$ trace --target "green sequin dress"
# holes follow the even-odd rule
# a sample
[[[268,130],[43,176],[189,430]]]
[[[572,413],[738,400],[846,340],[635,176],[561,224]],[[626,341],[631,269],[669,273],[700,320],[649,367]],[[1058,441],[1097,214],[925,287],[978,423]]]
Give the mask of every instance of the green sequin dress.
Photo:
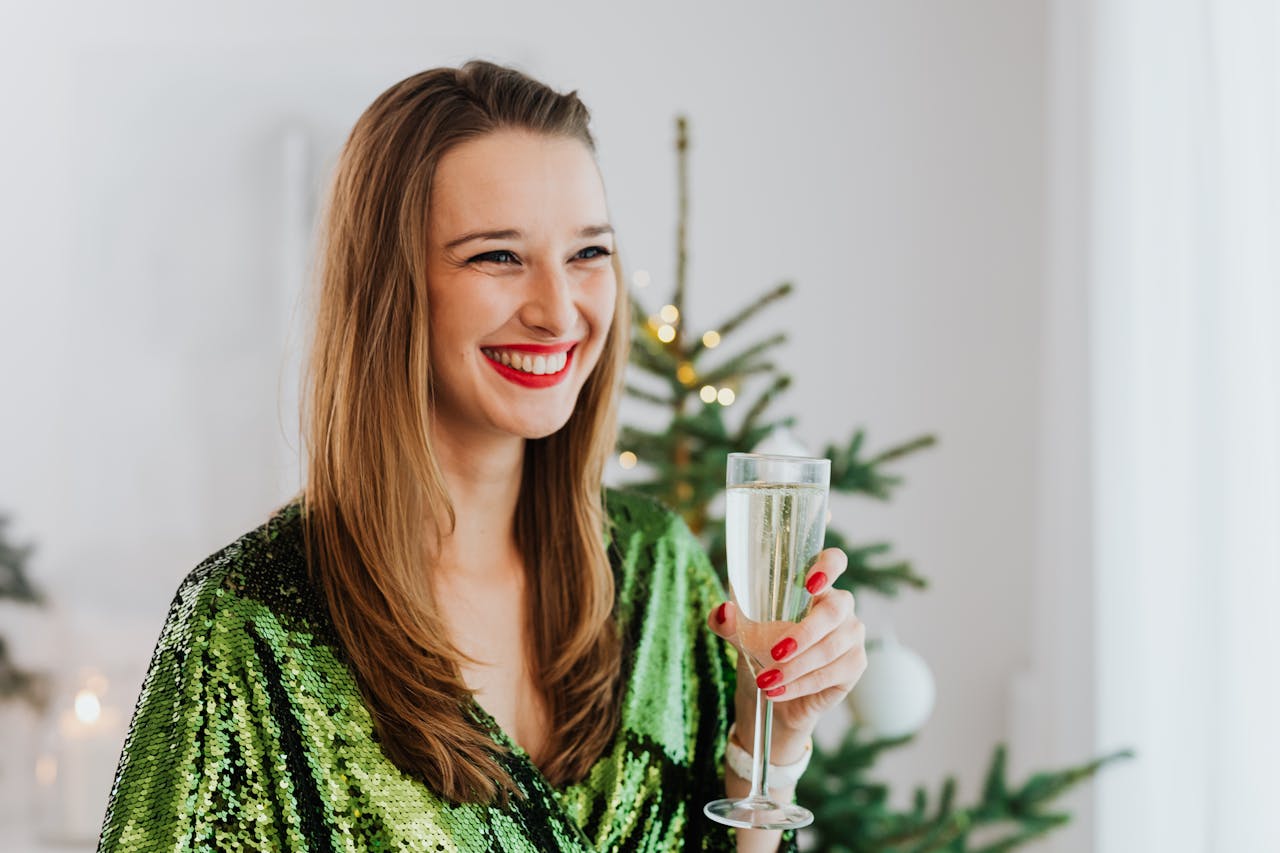
[[[387,760],[375,739],[372,722],[317,588],[310,583],[303,555],[299,503],[288,504],[262,526],[205,560],[181,583],[149,666],[112,788],[99,851],[352,851],[375,850],[446,851],[733,850],[733,832],[703,817],[703,803],[723,796],[723,753],[733,705],[734,651],[705,628],[704,617],[725,595],[699,544],[678,516],[648,498],[609,489],[606,508],[614,524],[610,554],[616,578],[618,625],[624,639],[626,673],[621,724],[613,743],[581,781],[556,788],[478,705],[472,703],[475,723],[509,751],[501,760],[524,795],[505,807],[448,803]],[[789,833],[782,848],[794,848]]]

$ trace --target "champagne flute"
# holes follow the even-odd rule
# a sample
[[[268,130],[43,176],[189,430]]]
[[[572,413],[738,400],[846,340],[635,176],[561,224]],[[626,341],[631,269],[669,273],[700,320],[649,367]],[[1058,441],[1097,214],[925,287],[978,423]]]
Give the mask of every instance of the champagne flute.
[[[730,593],[737,610],[737,638],[753,677],[773,665],[770,650],[808,613],[811,597],[804,585],[806,574],[821,552],[825,537],[830,471],[828,459],[742,453],[731,453],[727,461],[726,540]],[[757,687],[750,793],[743,799],[719,799],[704,806],[705,815],[719,822],[740,828],[791,829],[807,826],[814,820],[811,812],[799,805],[775,802],[769,795],[767,778],[773,706]]]

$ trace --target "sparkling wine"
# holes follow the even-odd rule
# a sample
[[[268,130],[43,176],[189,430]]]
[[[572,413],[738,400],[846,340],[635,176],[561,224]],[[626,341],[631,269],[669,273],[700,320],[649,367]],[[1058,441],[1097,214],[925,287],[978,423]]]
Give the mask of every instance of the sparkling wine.
[[[805,575],[823,547],[828,490],[817,485],[764,483],[733,485],[727,489],[727,562],[731,594],[739,612],[738,623],[739,644],[748,652],[748,662],[753,673],[774,664],[769,651],[806,615],[811,597],[804,586]]]

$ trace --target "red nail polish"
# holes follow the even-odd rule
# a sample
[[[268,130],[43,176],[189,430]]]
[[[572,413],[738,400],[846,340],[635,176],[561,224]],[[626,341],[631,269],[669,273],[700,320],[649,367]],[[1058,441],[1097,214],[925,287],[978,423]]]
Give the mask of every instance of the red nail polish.
[[[757,686],[762,689],[768,689],[782,678],[782,674],[780,670],[772,669],[764,672],[759,675],[756,680]]]
[[[727,602],[722,602],[715,611],[715,617],[718,624],[724,624],[726,617],[726,612]]]
[[[780,661],[792,654],[797,649],[798,645],[794,639],[788,637],[781,641],[771,649],[771,655],[775,661]]]
[[[783,694],[786,689],[784,685],[779,687],[764,691],[766,696],[770,698],[775,698]]]
[[[821,590],[827,583],[827,575],[823,572],[817,572],[809,578],[806,584],[806,588],[811,594],[815,594]]]

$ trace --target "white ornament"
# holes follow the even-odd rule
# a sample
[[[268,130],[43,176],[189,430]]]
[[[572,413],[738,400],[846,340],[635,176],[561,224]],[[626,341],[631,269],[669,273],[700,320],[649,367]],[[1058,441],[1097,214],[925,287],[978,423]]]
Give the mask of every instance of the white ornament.
[[[875,644],[867,644],[867,667],[846,700],[858,723],[867,727],[875,737],[891,738],[913,734],[919,731],[931,715],[936,695],[934,678],[926,662],[919,654],[898,642],[891,633]]]
[[[805,444],[797,438],[793,432],[785,425],[778,425],[753,448],[752,452],[758,454],[805,457],[809,457],[813,455]]]

